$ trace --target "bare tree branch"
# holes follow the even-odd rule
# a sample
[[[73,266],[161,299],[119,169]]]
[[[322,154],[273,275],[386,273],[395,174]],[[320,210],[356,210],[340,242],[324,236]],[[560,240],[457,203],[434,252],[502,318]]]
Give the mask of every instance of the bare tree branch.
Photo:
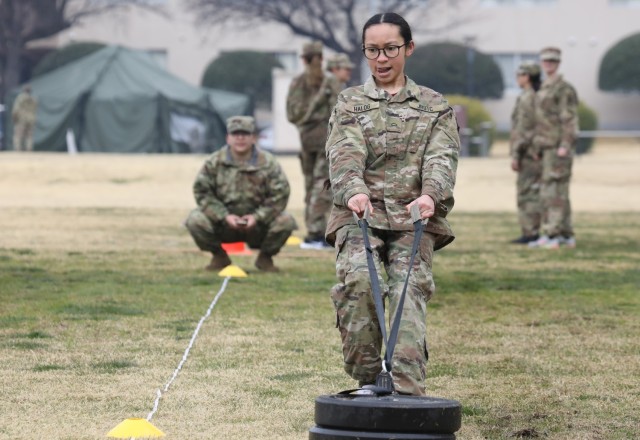
[[[263,24],[276,23],[288,28],[293,34],[310,39],[321,41],[325,47],[348,54],[355,63],[362,62],[360,28],[364,22],[372,13],[385,11],[372,10],[373,2],[365,0],[185,0],[188,9],[195,13],[196,24],[222,28],[233,22],[234,29],[252,29]],[[379,0],[375,2],[386,11],[394,11],[420,24],[414,27],[414,32],[420,32],[424,35],[429,28],[431,12],[440,8],[455,8],[460,0]],[[438,23],[439,27],[450,27],[452,23]],[[458,21],[462,22],[464,15],[457,14]]]

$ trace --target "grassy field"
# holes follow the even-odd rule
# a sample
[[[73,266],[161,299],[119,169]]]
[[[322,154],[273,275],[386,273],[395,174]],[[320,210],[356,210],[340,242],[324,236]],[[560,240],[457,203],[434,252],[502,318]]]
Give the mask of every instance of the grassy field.
[[[430,395],[459,400],[463,406],[463,422],[458,439],[546,438],[551,439],[631,439],[640,437],[640,269],[640,208],[632,204],[626,212],[576,212],[575,219],[578,246],[576,250],[534,251],[505,243],[518,234],[514,212],[454,212],[451,220],[459,238],[434,258],[434,273],[438,288],[428,310],[430,358],[427,386]],[[60,205],[35,202],[5,203],[0,214],[0,439],[98,439],[126,417],[145,417],[151,411],[158,387],[163,387],[179,363],[195,327],[224,280],[201,269],[209,259],[196,250],[181,222],[186,214],[184,206],[130,206],[139,194],[126,199]],[[304,439],[313,423],[314,397],[353,387],[354,383],[342,372],[339,340],[328,292],[335,280],[333,255],[287,247],[275,261],[284,271],[280,274],[259,274],[253,267],[253,257],[239,256],[233,260],[250,273],[247,279],[232,279],[202,330],[182,371],[162,400],[152,422],[172,439]],[[91,194],[93,181],[80,182],[65,176],[44,180],[43,191],[52,191],[49,201],[65,197],[52,190],[69,181]],[[110,182],[122,194],[139,184],[139,180],[117,174]],[[0,181],[5,187],[12,172],[18,182],[30,173],[5,168]],[[35,181],[40,177],[38,163],[30,164]],[[631,167],[629,180],[637,179],[637,165]]]

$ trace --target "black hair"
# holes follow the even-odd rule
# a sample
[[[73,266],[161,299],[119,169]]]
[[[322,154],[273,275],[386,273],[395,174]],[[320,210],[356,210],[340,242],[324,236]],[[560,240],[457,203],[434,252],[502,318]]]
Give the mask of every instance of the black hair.
[[[536,92],[540,89],[541,83],[541,74],[539,73],[534,75],[530,74],[528,75],[532,87]]]
[[[373,25],[384,23],[396,25],[400,28],[400,32],[405,44],[409,43],[412,39],[412,34],[410,26],[403,17],[396,13],[390,12],[373,15],[363,26],[362,35],[362,44],[364,44],[366,30]]]
[[[309,54],[300,56],[307,62],[305,63],[310,64],[312,61],[314,57],[318,57],[322,58],[322,54],[318,54],[314,53],[315,54]]]

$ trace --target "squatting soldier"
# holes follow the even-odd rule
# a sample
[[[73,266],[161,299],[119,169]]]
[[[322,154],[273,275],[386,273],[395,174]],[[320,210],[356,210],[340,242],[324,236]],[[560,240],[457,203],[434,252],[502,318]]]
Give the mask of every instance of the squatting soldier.
[[[17,95],[12,108],[13,136],[13,147],[15,151],[33,151],[33,134],[35,126],[37,107],[38,106],[37,99],[31,94],[31,85],[27,84],[23,86],[21,93]]]
[[[287,119],[297,126],[300,135],[302,150],[300,155],[302,170],[305,181],[305,210],[304,215],[307,235],[301,245],[302,249],[319,249],[330,248],[326,243],[324,237],[327,219],[331,204],[331,193],[323,187],[328,179],[328,167],[324,153],[324,146],[327,136],[327,124],[341,87],[335,77],[322,73],[322,44],[318,42],[309,42],[303,46],[302,57],[306,70],[292,81],[287,96]]]
[[[355,66],[349,58],[347,54],[341,53],[333,56],[328,60],[327,65],[327,69],[337,80],[340,84],[342,90],[351,79],[353,69]]]
[[[518,98],[512,114],[511,121],[510,153],[512,159],[511,166],[512,170],[517,172],[517,202],[519,221],[522,235],[511,243],[524,244],[537,240],[539,236],[541,213],[539,194],[542,169],[541,152],[534,148],[533,139],[535,128],[535,95],[540,86],[540,67],[533,63],[524,63],[519,66],[517,73],[517,83],[522,89],[522,93]]]
[[[363,28],[363,49],[372,75],[363,85],[346,89],[341,93],[331,118],[326,150],[330,166],[330,182],[333,194],[333,206],[327,229],[327,241],[337,249],[336,270],[338,282],[330,292],[337,314],[337,325],[341,334],[345,371],[362,386],[374,382],[381,369],[381,325],[376,316],[362,234],[353,217],[353,212],[361,217],[367,208],[370,212],[370,242],[378,273],[388,275],[381,278],[381,288],[388,301],[389,316],[395,316],[408,268],[414,236],[410,212],[412,206],[417,205],[423,219],[428,219],[409,280],[396,347],[392,360],[392,371],[396,392],[424,396],[427,358],[426,329],[426,306],[435,289],[431,268],[433,251],[453,241],[453,233],[445,218],[453,206],[453,194],[459,151],[459,141],[454,111],[439,93],[415,83],[404,74],[405,60],[415,51],[410,27],[402,17],[393,12],[372,16]]]
[[[528,244],[532,247],[557,248],[561,245],[574,248],[576,244],[571,219],[571,209],[569,197],[569,187],[572,170],[572,164],[576,146],[578,129],[578,98],[574,87],[564,80],[558,72],[561,56],[560,48],[550,47],[542,50],[540,56],[546,77],[536,96],[536,124],[534,140],[535,147],[542,150],[542,182],[540,192],[540,197],[542,208],[542,230],[540,238],[536,241]]]
[[[186,225],[200,250],[212,252],[213,256],[206,270],[219,270],[232,263],[221,243],[247,242],[251,248],[261,249],[255,264],[259,270],[275,272],[279,270],[273,263],[272,257],[278,253],[297,226],[293,217],[284,211],[290,194],[290,188],[286,176],[273,155],[256,147],[257,134],[254,118],[247,116],[235,116],[227,120],[227,144],[208,158],[196,178],[193,189],[198,207],[192,211],[186,221]]]

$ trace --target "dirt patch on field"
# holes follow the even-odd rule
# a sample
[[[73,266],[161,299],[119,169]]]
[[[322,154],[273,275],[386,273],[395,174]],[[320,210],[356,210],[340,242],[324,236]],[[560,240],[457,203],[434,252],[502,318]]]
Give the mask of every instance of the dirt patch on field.
[[[0,207],[120,207],[182,209],[186,212],[195,205],[190,187],[205,157],[198,155],[116,155],[94,154],[71,155],[51,153],[22,154],[6,152],[0,154]],[[574,210],[594,212],[611,211],[640,211],[640,142],[598,142],[593,153],[576,158],[571,193]],[[464,158],[460,160],[456,190],[456,211],[515,211],[515,175],[510,170],[505,143],[496,143],[490,158]],[[289,204],[290,211],[303,210],[303,182],[298,159],[294,156],[280,156],[279,160],[291,182],[292,192]]]
[[[113,241],[113,247],[132,245],[137,237],[129,237],[127,243],[119,241],[120,234],[112,234],[121,225],[133,225],[142,220],[138,214],[171,227],[180,228],[183,220],[195,204],[192,194],[192,182],[206,156],[198,155],[129,155],[37,153],[29,154],[2,152],[0,156],[0,227],[4,231],[1,246],[47,246],[47,242],[76,246],[96,239],[96,230],[103,231],[108,242]],[[576,158],[571,193],[573,210],[592,213],[634,211],[640,213],[640,143],[633,141],[597,142],[593,153]],[[506,142],[497,142],[489,158],[462,158],[459,165],[455,212],[515,212],[515,174],[510,170]],[[290,181],[292,190],[288,208],[302,223],[303,183],[298,157],[280,155],[279,160]],[[104,209],[118,211],[117,216],[105,215]],[[81,234],[84,229],[92,231],[90,239]],[[183,244],[194,247],[189,239]]]

